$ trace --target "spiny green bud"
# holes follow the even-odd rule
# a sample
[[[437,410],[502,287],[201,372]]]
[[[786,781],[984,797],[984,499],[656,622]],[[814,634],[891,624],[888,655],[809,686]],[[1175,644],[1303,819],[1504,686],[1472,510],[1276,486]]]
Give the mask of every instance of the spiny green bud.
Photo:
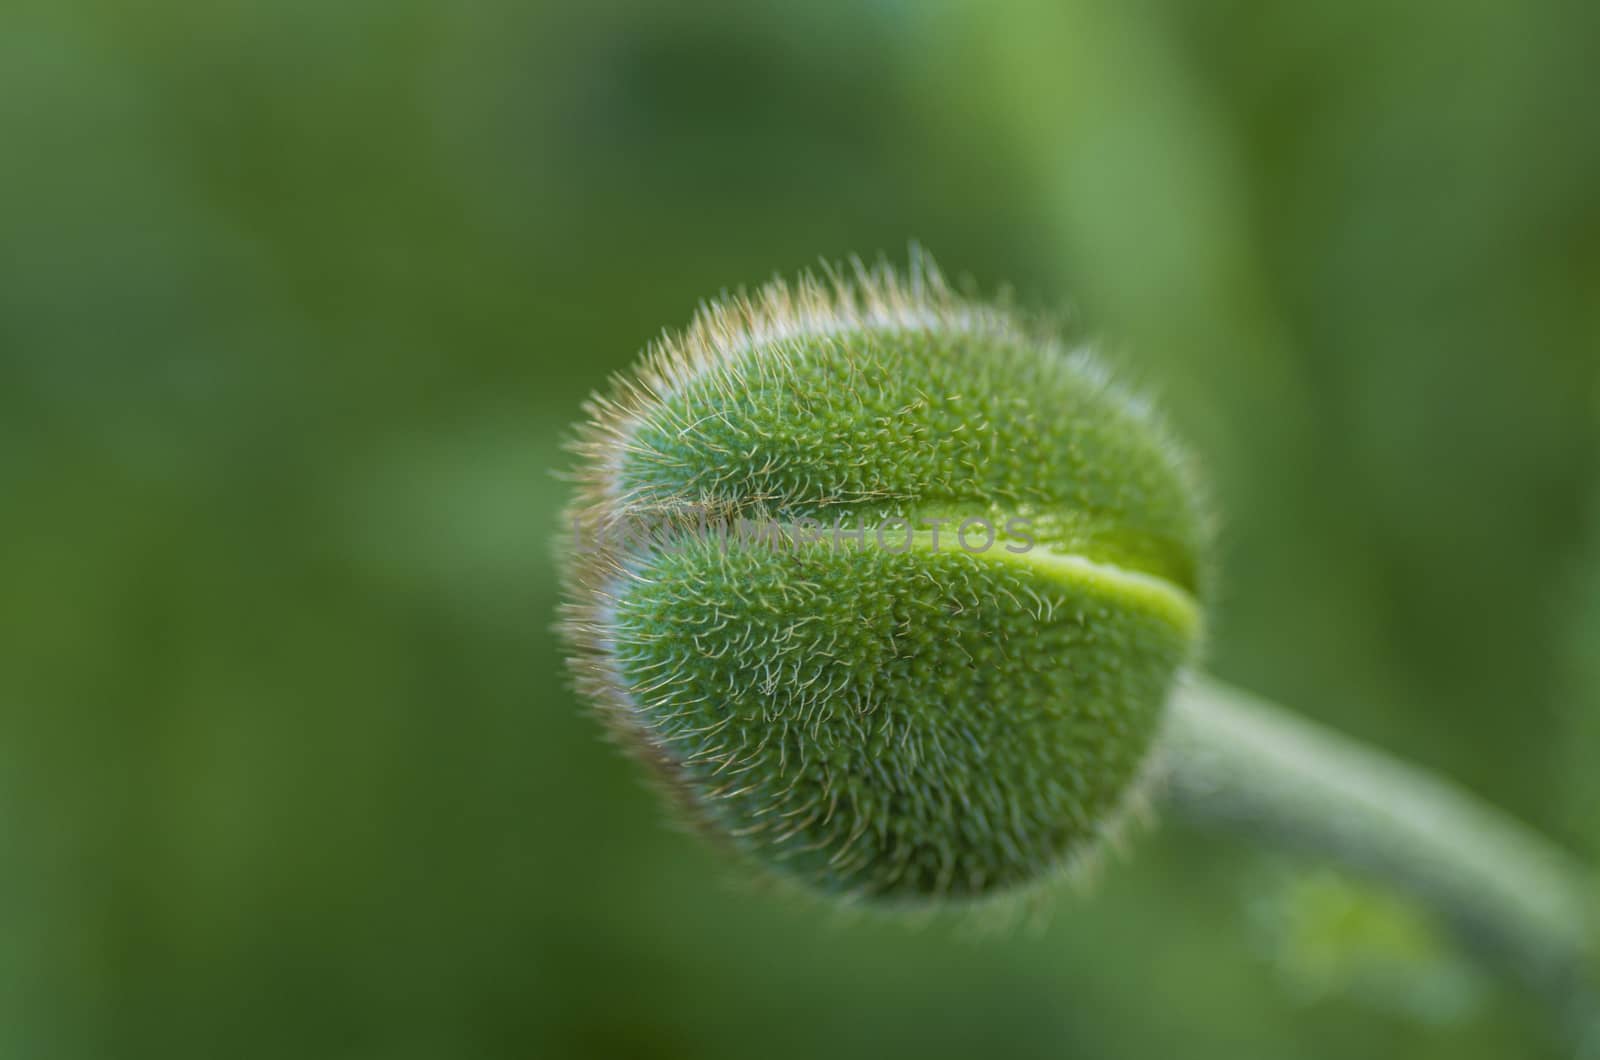
[[[779,875],[840,896],[903,900],[989,895],[1037,880],[1095,850],[1136,792],[1172,683],[1200,636],[1207,524],[1185,463],[1148,406],[1110,381],[1095,360],[1006,309],[955,296],[932,267],[915,260],[908,276],[857,266],[851,279],[804,279],[704,307],[686,333],[659,342],[636,371],[590,402],[576,442],[578,494],[567,516],[565,631],[579,688],[703,829]]]

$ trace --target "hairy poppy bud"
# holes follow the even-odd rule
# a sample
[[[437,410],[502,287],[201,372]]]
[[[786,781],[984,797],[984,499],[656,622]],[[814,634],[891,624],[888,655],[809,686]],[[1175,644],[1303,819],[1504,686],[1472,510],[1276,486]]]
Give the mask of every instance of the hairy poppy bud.
[[[955,296],[931,266],[916,262],[909,275],[857,268],[852,279],[781,284],[703,308],[688,331],[654,346],[637,370],[590,403],[576,443],[578,494],[568,513],[565,626],[578,685],[624,742],[649,762],[696,823],[764,867],[829,894],[890,900],[983,896],[1037,880],[1095,848],[1136,790],[1177,672],[1190,659],[1201,631],[1207,521],[1184,460],[1148,406],[1109,380],[1099,363],[1004,309]]]

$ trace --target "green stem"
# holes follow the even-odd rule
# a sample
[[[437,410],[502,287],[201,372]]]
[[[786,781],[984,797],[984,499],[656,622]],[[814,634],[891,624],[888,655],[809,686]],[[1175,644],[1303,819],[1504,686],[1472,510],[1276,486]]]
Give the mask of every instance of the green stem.
[[[1433,775],[1253,697],[1207,679],[1193,678],[1175,695],[1164,751],[1168,800],[1179,817],[1195,823],[1240,831],[1298,852],[1323,856],[1412,896],[1434,911],[1479,955],[1516,972],[1563,1006],[1587,1006],[1585,982],[1597,946],[1593,880],[1586,866],[1506,814]]]

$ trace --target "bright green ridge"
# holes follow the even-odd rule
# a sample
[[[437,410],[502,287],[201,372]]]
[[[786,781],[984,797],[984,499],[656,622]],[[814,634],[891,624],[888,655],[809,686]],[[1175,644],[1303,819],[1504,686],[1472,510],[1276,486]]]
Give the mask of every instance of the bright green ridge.
[[[1101,559],[1059,551],[1032,539],[1002,533],[1009,520],[1002,512],[982,516],[995,531],[992,540],[975,528],[967,546],[963,544],[958,530],[970,515],[927,514],[906,519],[913,527],[935,519],[945,524],[937,530],[904,530],[905,522],[885,531],[886,552],[959,552],[980,561],[1020,564],[1048,577],[1151,611],[1191,638],[1202,634],[1203,619],[1200,606],[1191,593],[1156,574],[1123,567]],[[805,528],[775,523],[773,527],[791,547],[882,548],[874,528],[866,528],[863,536],[856,527]],[[808,542],[803,533],[821,535]]]

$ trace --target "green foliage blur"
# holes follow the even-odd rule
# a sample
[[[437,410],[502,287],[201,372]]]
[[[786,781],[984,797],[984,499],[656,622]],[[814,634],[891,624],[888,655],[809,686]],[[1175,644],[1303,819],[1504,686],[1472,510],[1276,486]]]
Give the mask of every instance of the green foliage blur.
[[[1224,584],[1210,639],[1216,672],[1444,772],[1578,850],[1600,851],[1600,195],[1600,5],[1574,0],[983,2],[518,4],[505,0],[8,0],[0,25],[0,1057],[43,1058],[953,1057],[1500,1058],[1562,1055],[1529,998],[1448,969],[1408,922],[1320,884],[1309,894],[1385,944],[1383,994],[1406,993],[1405,953],[1427,952],[1427,982],[1471,983],[1425,1013],[1326,985],[1349,965],[1334,920],[1263,930],[1277,872],[1240,847],[1157,827],[1108,860],[1089,895],[1064,888],[1033,929],[977,939],[940,923],[917,930],[774,898],[680,831],[566,687],[552,626],[562,439],[584,396],[704,297],[855,252],[903,260],[913,239],[984,292],[1009,282],[1025,306],[1067,312],[1165,405],[1204,459],[1224,521]],[[1316,990],[1283,971],[1298,935],[1316,938]]]

